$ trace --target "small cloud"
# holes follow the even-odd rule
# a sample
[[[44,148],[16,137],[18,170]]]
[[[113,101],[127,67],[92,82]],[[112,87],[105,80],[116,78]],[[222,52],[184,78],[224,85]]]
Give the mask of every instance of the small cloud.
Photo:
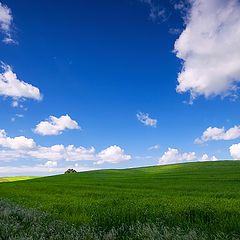
[[[197,157],[195,152],[192,152],[180,154],[178,150],[177,149],[169,148],[168,147],[168,151],[164,153],[160,159],[159,160],[159,165],[172,164],[184,162],[189,161],[194,161],[198,158]]]
[[[13,108],[18,106],[16,99],[30,98],[31,99],[39,100],[43,99],[38,88],[33,86],[32,85],[18,79],[16,74],[14,73],[13,72],[11,67],[2,62],[1,63],[2,73],[0,73],[0,95],[7,97],[12,97],[14,100],[12,104]]]
[[[38,134],[45,136],[46,135],[59,135],[63,133],[61,132],[67,129],[81,129],[77,122],[71,119],[69,115],[66,114],[65,116],[62,116],[58,118],[53,116],[50,116],[48,120],[40,122],[33,131]]]
[[[168,151],[164,153],[160,159],[159,160],[159,165],[175,164],[180,163],[187,162],[206,161],[215,161],[218,159],[214,156],[213,156],[209,158],[207,154],[203,154],[202,157],[197,157],[196,153],[194,152],[183,153],[179,153],[178,149],[168,148]]]
[[[48,161],[43,165],[50,168],[54,167],[57,167],[57,161]]]
[[[163,22],[167,20],[167,16],[165,8],[161,7],[159,3],[160,2],[157,2],[153,0],[141,0],[139,1],[145,4],[149,7],[150,11],[149,15],[150,19],[154,22],[158,20],[161,20],[159,21]]]
[[[155,119],[150,118],[148,113],[144,113],[140,112],[136,115],[137,117],[137,119],[142,123],[147,126],[155,127],[156,129],[157,125],[157,120]]]
[[[148,149],[149,150],[159,149],[160,147],[161,146],[157,144],[157,145],[150,146]]]
[[[125,154],[123,148],[122,150],[119,146],[113,145],[115,146],[110,146],[110,147],[104,150],[102,150],[99,154],[98,152],[97,158],[99,158],[99,160],[94,164],[102,164],[106,162],[111,163],[119,163],[123,162],[128,161],[132,158],[130,155],[127,155]]]
[[[13,106],[11,107],[18,107],[19,103],[18,105],[18,101],[13,101],[11,105]]]
[[[220,128],[214,127],[209,127],[205,130],[200,138],[195,139],[194,143],[199,144],[212,140],[232,140],[240,137],[240,126],[235,126],[225,131],[225,127]]]
[[[234,158],[232,159],[239,160],[240,160],[240,143],[236,144],[231,145],[229,149],[230,153],[230,155]]]
[[[173,35],[177,35],[181,33],[183,31],[181,29],[177,28],[170,28],[169,31],[169,33]]]
[[[210,159],[207,154],[203,154],[201,158],[198,159],[198,161],[217,161],[218,159],[214,156],[213,155]]]
[[[3,5],[0,1],[0,30],[5,36],[3,40],[3,42],[7,44],[12,43],[17,43],[12,39],[11,32],[11,27],[13,19],[11,11],[12,10],[5,5]]]
[[[21,118],[25,117],[24,116],[23,114],[15,114],[15,117],[12,117],[11,120],[13,123],[16,119],[16,117]]]

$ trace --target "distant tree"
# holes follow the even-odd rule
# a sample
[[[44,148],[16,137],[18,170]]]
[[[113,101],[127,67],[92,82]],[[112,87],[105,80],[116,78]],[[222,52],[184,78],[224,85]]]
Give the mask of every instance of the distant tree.
[[[77,171],[73,169],[67,169],[69,170],[65,171],[65,174],[74,173],[78,172]]]

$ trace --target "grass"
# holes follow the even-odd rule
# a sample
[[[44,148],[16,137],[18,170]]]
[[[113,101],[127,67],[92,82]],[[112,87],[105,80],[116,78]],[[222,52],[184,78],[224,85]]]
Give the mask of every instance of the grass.
[[[70,227],[73,223],[78,230],[87,225],[96,234],[106,234],[115,231],[116,239],[127,239],[127,236],[133,236],[129,239],[195,239],[219,239],[240,239],[240,161],[220,161],[218,162],[192,163],[165,166],[120,170],[105,170],[54,176],[16,182],[1,182],[0,187],[0,198],[13,202],[25,208],[33,208],[41,212],[46,212],[56,219],[66,222]],[[175,238],[159,237],[164,231],[173,236],[180,236],[183,238]],[[149,233],[153,231],[152,237],[143,237],[147,228]],[[95,237],[87,239],[98,239]],[[180,231],[182,235],[176,233]],[[132,237],[139,236],[139,238]]]
[[[113,228],[107,232],[101,231],[88,225],[82,225],[81,227],[77,228],[62,221],[57,220],[47,213],[37,211],[36,209],[26,209],[18,205],[1,200],[0,201],[0,239],[33,240],[45,239],[58,240],[84,240],[88,239],[101,240],[113,240],[122,239],[141,240],[145,239],[147,240],[151,239],[186,240],[207,240],[208,236],[194,230],[183,231],[180,227],[169,228],[159,223],[157,224],[152,223],[150,224],[146,224],[136,223],[127,227],[127,235],[126,232],[126,228],[122,227],[117,229]],[[233,237],[229,238],[229,236],[224,234],[219,234],[212,239],[219,239],[223,240],[230,239],[238,239]]]
[[[0,182],[12,182],[17,181],[28,180],[38,178],[40,177],[25,176],[19,176],[17,177],[8,177],[0,178]]]

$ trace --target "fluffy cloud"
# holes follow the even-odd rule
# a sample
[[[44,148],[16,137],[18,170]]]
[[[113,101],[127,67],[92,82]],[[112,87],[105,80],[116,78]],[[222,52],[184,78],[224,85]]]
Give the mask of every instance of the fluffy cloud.
[[[156,119],[152,119],[150,118],[148,113],[145,114],[145,113],[140,112],[136,115],[138,120],[147,126],[155,127],[155,129],[157,125],[157,121]]]
[[[189,91],[192,99],[200,95],[204,95],[206,97],[219,95],[223,96],[234,95],[238,88],[237,86],[240,81],[240,22],[240,2],[237,0],[213,0],[209,1],[203,0],[190,0],[191,8],[188,9],[188,13],[186,19],[186,27],[175,43],[175,51],[178,58],[184,61],[182,70],[178,76],[178,81],[177,92],[184,92]]]
[[[48,147],[44,147],[36,144],[33,139],[30,139],[23,136],[17,137],[12,138],[7,136],[5,130],[0,130],[0,146],[11,150],[4,150],[0,151],[0,156],[2,161],[8,161],[12,156],[12,160],[16,160],[20,158],[32,158],[42,160],[49,160],[48,165],[60,160],[64,160],[68,162],[81,161],[95,161],[96,164],[101,164],[105,162],[114,163],[118,163],[130,160],[131,156],[125,154],[123,149],[115,145],[103,150],[100,153],[96,154],[93,146],[88,149],[81,146],[76,148],[74,145],[63,146],[65,145],[55,145]]]
[[[236,144],[232,144],[234,145],[230,146],[229,151],[230,149],[230,155],[236,160],[240,160],[240,143]]]
[[[3,71],[0,75],[0,95],[11,97],[15,99],[24,98],[29,98],[37,100],[41,100],[42,98],[39,89],[29,84],[22,81],[18,80],[16,75],[12,70],[10,66],[3,63],[1,63],[1,67]],[[16,102],[15,104],[14,102],[14,106],[17,106]]]
[[[193,161],[197,159],[196,154],[195,152],[191,152],[187,153],[179,154],[179,151],[177,149],[169,148],[168,147],[168,151],[164,153],[162,157],[159,160],[159,165],[172,164],[182,162],[189,161]]]
[[[105,162],[114,163],[118,163],[128,161],[132,158],[131,157],[130,155],[125,155],[124,150],[122,149],[118,146],[114,145],[100,152],[97,156],[100,160],[97,161],[96,164],[101,164]]]
[[[210,159],[209,156],[207,154],[203,154],[201,158],[198,159],[198,161],[217,161],[217,158],[214,156],[213,155]]]
[[[214,127],[210,127],[205,130],[200,138],[195,139],[194,143],[199,143],[199,144],[212,140],[230,140],[235,139],[239,137],[240,137],[240,126],[234,126],[234,127],[229,129],[226,132],[224,127],[220,128]]]
[[[155,146],[151,146],[147,149],[150,150],[159,149],[161,147],[158,145],[153,145]]]
[[[184,162],[203,161],[207,161],[212,160],[210,161],[215,161],[218,159],[214,156],[210,158],[209,158],[207,154],[203,154],[203,156],[198,158],[195,152],[192,152],[180,154],[178,150],[177,149],[169,148],[168,147],[168,151],[164,153],[160,159],[159,160],[159,165],[175,164],[178,163]]]
[[[40,122],[36,127],[34,130],[34,132],[39,134],[42,135],[58,135],[63,133],[61,132],[67,129],[80,129],[80,128],[77,122],[71,119],[69,115],[65,115],[58,118],[50,115],[49,120]]]
[[[15,137],[16,138],[11,138],[7,136],[5,130],[0,130],[0,145],[4,147],[16,150],[26,150],[33,149],[37,146],[36,145],[33,139],[29,139],[23,136]]]
[[[4,33],[5,37],[3,40],[3,42],[8,43],[14,42],[14,41],[11,36],[11,29],[10,29],[12,22],[13,18],[11,12],[11,10],[5,5],[3,5],[0,1],[0,31]]]

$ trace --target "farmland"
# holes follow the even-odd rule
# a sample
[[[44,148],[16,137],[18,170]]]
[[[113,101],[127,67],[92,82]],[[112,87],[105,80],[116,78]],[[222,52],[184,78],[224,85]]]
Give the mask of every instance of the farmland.
[[[1,182],[0,187],[0,196],[3,205],[7,205],[10,213],[14,207],[21,208],[25,211],[37,211],[37,214],[49,213],[49,218],[64,223],[71,229],[75,229],[76,233],[85,229],[90,235],[85,239],[106,239],[109,234],[114,234],[108,239],[160,239],[216,239],[239,239],[240,230],[240,161],[219,161],[217,162],[189,163],[172,165],[120,170],[104,170],[53,176],[13,182]]]

